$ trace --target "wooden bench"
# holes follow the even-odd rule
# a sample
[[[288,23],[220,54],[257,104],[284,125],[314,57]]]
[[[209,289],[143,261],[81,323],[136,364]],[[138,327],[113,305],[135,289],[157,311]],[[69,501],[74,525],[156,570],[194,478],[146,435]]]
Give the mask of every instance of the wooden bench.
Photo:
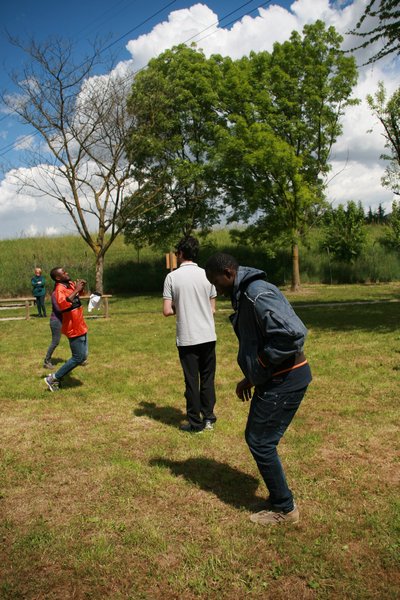
[[[20,320],[24,319],[28,321],[31,317],[30,310],[34,305],[35,299],[34,297],[19,297],[17,298],[0,298],[0,308],[9,309],[24,309],[25,313],[24,316],[6,317],[0,317],[0,321],[13,320]],[[106,319],[109,318],[109,299],[113,295],[106,294],[102,296],[102,301],[101,305],[103,308],[103,315],[91,314],[85,313],[85,318],[97,318],[101,317]],[[82,300],[88,300],[91,295],[80,296]],[[0,314],[3,312],[1,309]]]

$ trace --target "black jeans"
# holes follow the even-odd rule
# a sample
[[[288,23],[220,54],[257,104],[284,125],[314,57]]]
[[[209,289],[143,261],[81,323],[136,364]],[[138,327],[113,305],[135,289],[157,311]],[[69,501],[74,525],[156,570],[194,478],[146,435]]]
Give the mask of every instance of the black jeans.
[[[269,492],[271,503],[274,509],[284,512],[290,512],[294,507],[293,495],[288,486],[283,468],[277,450],[277,445],[291,422],[303,398],[307,388],[292,392],[278,393],[256,388],[251,403],[245,434],[247,443]]]
[[[39,317],[40,316],[46,317],[45,298],[45,296],[43,295],[41,296],[37,296],[35,297],[38,313]]]
[[[215,341],[201,344],[189,346],[179,346],[178,350],[185,380],[185,392],[187,416],[189,422],[192,427],[198,429],[203,429],[203,420],[209,420],[215,422],[216,418],[213,412],[216,400],[214,383],[216,366]]]

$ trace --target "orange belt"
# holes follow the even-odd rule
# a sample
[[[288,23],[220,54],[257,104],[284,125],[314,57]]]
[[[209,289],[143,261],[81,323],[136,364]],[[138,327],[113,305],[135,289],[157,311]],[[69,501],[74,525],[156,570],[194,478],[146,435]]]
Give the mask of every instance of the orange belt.
[[[281,366],[286,367],[274,373],[273,372],[272,376],[280,375],[286,373],[303,366],[308,362],[303,352],[302,352],[297,355],[285,361]],[[258,361],[264,368],[268,367],[262,361],[258,355]]]
[[[303,366],[308,363],[307,359],[306,359],[301,362],[292,366],[292,367],[276,372],[272,374],[273,377],[276,376],[289,372],[292,370],[299,368]]]

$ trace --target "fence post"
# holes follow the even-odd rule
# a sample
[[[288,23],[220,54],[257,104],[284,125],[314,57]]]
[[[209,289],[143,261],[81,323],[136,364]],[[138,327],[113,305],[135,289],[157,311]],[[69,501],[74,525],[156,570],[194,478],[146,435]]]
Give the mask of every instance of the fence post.
[[[104,297],[106,298],[103,298],[104,302],[104,318],[109,318],[109,307],[108,298]]]
[[[30,310],[29,300],[25,300],[25,308],[26,320],[29,320],[30,318]]]

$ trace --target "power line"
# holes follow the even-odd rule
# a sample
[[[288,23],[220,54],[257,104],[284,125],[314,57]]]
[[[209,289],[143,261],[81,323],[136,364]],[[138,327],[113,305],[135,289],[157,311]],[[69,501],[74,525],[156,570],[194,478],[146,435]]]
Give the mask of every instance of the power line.
[[[128,35],[134,31],[138,29],[144,25],[174,4],[175,4],[177,0],[171,0],[170,2],[138,24],[136,26],[125,33],[116,40],[105,47],[100,49],[99,54],[105,51],[114,45]],[[11,116],[7,114],[0,118],[0,123]],[[102,14],[107,14],[110,9],[104,13]],[[3,150],[1,148],[0,152]]]
[[[227,18],[253,2],[255,0],[248,0],[236,9],[228,13],[219,19],[214,23],[206,27],[201,31],[180,43],[182,44],[186,44],[212,27],[219,25]],[[172,0],[171,2],[138,25],[104,48],[99,51],[103,52],[141,26],[147,22],[152,18],[176,2],[176,0]],[[268,0],[241,15],[222,26],[226,27],[234,23],[240,19],[265,6],[272,1]],[[9,152],[13,147],[15,143],[15,141],[0,149],[0,158]],[[122,80],[122,84],[126,82],[147,67],[145,66],[130,73],[126,78]],[[29,138],[38,134],[39,132],[36,131],[21,138],[21,142],[29,139]],[[215,31],[196,41],[198,42],[217,32]]]
[[[252,9],[243,15],[241,16],[247,16],[249,15],[260,8],[262,8],[269,4],[272,0],[267,0],[267,1],[263,3]],[[197,40],[197,43],[209,37],[215,33],[217,31],[213,31],[208,34]],[[225,24],[224,23],[224,27],[227,27],[232,24],[236,22],[238,19],[234,19],[229,22]],[[203,32],[200,32],[198,35]],[[237,11],[232,11],[235,12]],[[232,14],[234,13],[229,13]],[[226,15],[229,16],[231,15]]]

